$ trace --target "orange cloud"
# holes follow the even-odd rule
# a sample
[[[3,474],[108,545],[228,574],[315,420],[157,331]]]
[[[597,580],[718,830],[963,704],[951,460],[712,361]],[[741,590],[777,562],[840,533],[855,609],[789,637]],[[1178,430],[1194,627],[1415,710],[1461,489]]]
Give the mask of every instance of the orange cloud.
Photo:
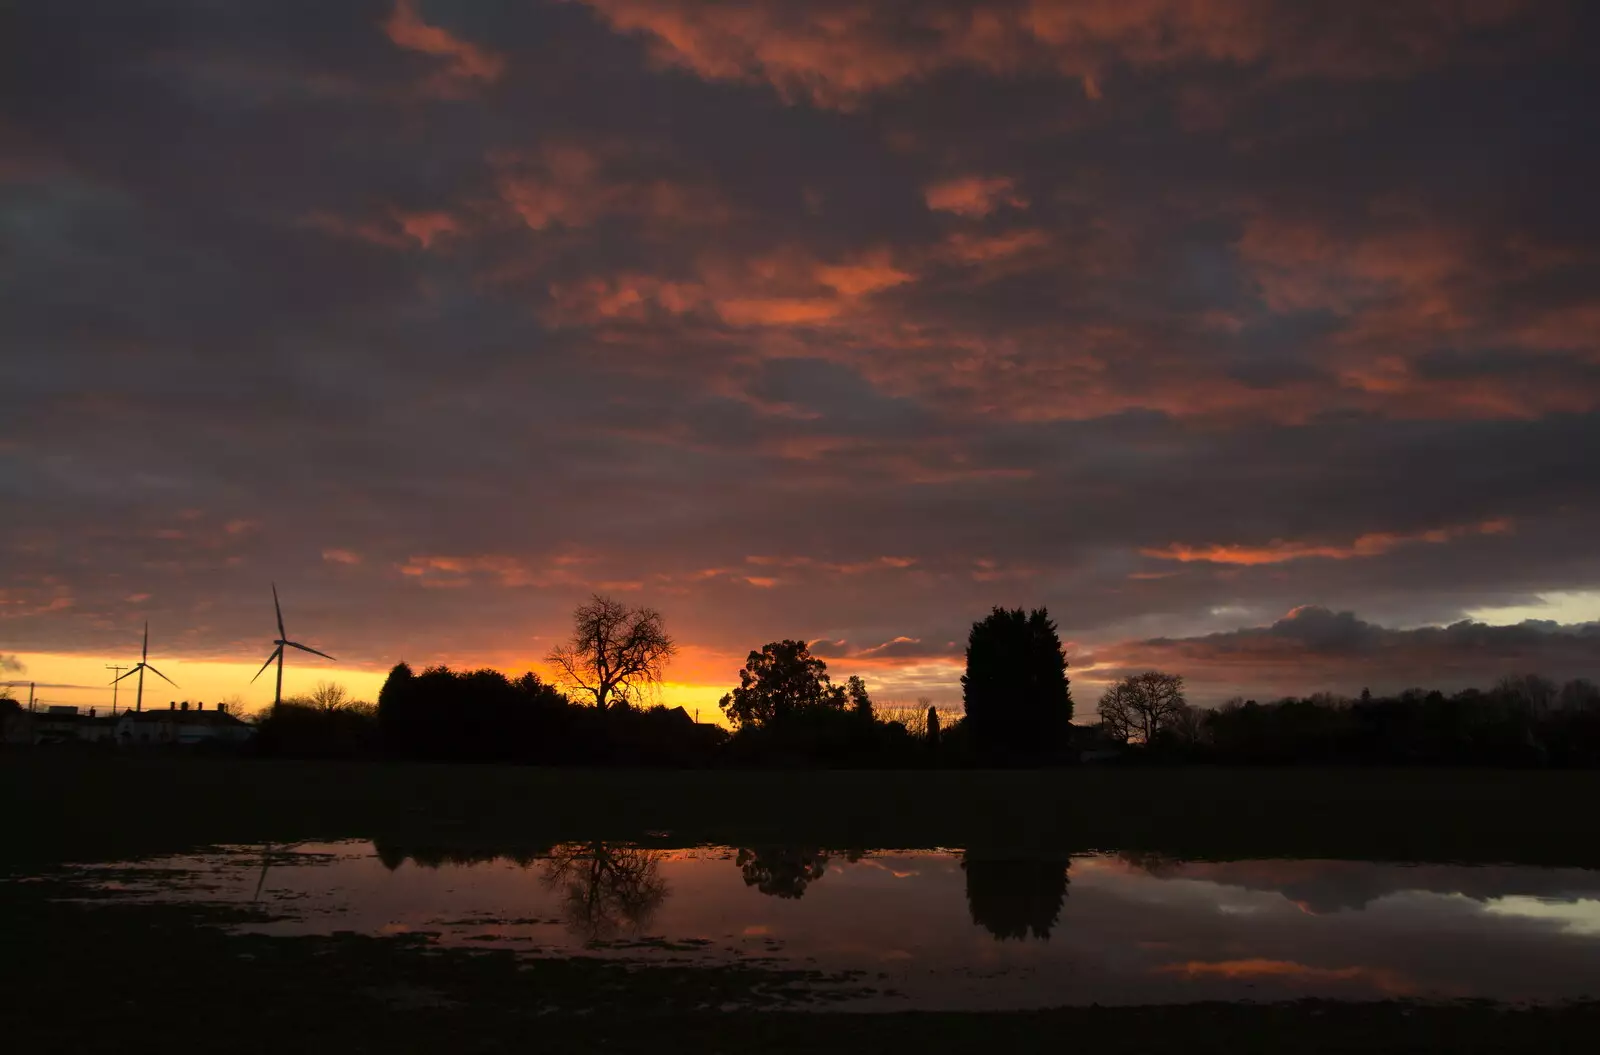
[[[792,298],[734,298],[717,302],[716,311],[729,324],[739,326],[768,326],[801,325],[829,321],[841,312],[841,302],[826,298]]]
[[[362,563],[362,558],[359,554],[347,549],[327,549],[322,552],[323,561],[348,565],[355,565]]]
[[[1014,181],[1008,177],[971,175],[932,184],[924,189],[924,199],[929,209],[951,213],[968,218],[981,218],[1001,207],[1027,208],[1029,200],[1016,191]]]
[[[505,62],[501,56],[455,37],[446,30],[423,21],[417,0],[396,0],[393,10],[383,24],[384,33],[398,47],[444,59],[446,63],[444,69],[428,82],[428,87],[437,94],[450,97],[462,94],[470,81],[493,83],[504,74]]]
[[[955,232],[944,242],[942,255],[952,260],[965,264],[980,264],[1006,260],[1043,247],[1049,244],[1051,238],[1047,232],[1039,229],[1024,229],[993,236],[974,237],[963,232]]]
[[[482,578],[507,588],[531,587],[535,588],[568,587],[614,591],[631,591],[643,588],[642,581],[582,575],[576,569],[583,565],[593,563],[594,559],[583,555],[566,554],[553,556],[536,565],[512,555],[486,554],[466,556],[442,555],[415,555],[397,567],[400,573],[427,588],[466,588]]]
[[[1510,21],[1532,6],[1530,0],[1486,0],[1472,5],[1440,0],[1362,8],[1363,16],[1328,22],[1303,19],[1293,4],[1264,4],[1257,0],[1127,0],[1087,3],[1080,0],[1007,0],[978,6],[928,0],[914,5],[877,5],[864,0],[755,0],[709,5],[692,0],[586,0],[615,30],[646,37],[658,62],[687,69],[707,80],[769,84],[784,99],[849,110],[870,95],[954,69],[972,69],[992,74],[1046,73],[1080,81],[1087,101],[1103,97],[1103,74],[1120,62],[1138,68],[1197,61],[1260,69],[1266,77],[1383,78],[1438,65],[1470,50],[1462,43],[1468,35]]]
[[[496,173],[501,198],[529,230],[541,231],[556,225],[572,228],[588,227],[603,216],[620,215],[674,225],[702,226],[726,221],[730,212],[708,188],[658,177],[643,179],[627,171],[641,161],[629,147],[560,143],[524,151],[498,150],[488,158]]]
[[[819,266],[816,271],[817,280],[824,285],[831,287],[844,296],[851,297],[860,296],[876,292],[912,281],[915,276],[893,266],[883,259],[869,259],[853,263]]]
[[[412,213],[398,212],[396,218],[403,232],[426,248],[430,248],[435,240],[444,235],[459,234],[461,229],[457,220],[450,213],[433,211]]]
[[[1435,529],[1412,534],[1381,532],[1367,533],[1344,545],[1275,540],[1261,546],[1229,545],[1191,546],[1177,543],[1163,548],[1145,548],[1140,551],[1143,555],[1165,560],[1250,566],[1280,563],[1307,558],[1319,558],[1339,560],[1382,555],[1404,545],[1419,543],[1437,544],[1472,535],[1496,535],[1512,531],[1511,521],[1504,519],[1491,519],[1478,524]]]

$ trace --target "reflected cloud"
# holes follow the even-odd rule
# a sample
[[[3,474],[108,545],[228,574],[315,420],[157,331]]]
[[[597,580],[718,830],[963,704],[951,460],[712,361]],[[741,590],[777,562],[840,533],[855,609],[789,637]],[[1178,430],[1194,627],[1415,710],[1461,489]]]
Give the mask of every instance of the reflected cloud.
[[[1092,1004],[1155,1004],[1204,1000],[1455,998],[1550,1001],[1576,998],[1591,990],[1600,942],[1600,873],[1574,869],[1393,865],[1354,861],[1262,860],[1187,862],[1143,854],[1077,856],[970,849],[964,852],[902,850],[840,855],[812,847],[654,849],[593,839],[551,847],[349,843],[225,848],[203,854],[75,869],[79,881],[130,902],[189,901],[270,909],[244,929],[271,935],[353,933],[410,936],[419,944],[511,950],[518,955],[620,957],[640,965],[689,959],[709,965],[778,964],[784,968],[887,974],[872,1006],[980,1010]]]
[[[1165,964],[1154,969],[1157,973],[1176,974],[1191,978],[1222,978],[1230,980],[1270,979],[1315,984],[1354,982],[1362,983],[1386,995],[1398,997],[1415,995],[1418,988],[1414,982],[1392,970],[1359,966],[1330,968],[1312,966],[1291,961],[1259,959],[1205,961]]]
[[[1488,913],[1556,923],[1565,932],[1583,936],[1600,936],[1600,899],[1586,898],[1575,900],[1559,900],[1551,898],[1539,898],[1519,895],[1490,899],[1485,909]]]

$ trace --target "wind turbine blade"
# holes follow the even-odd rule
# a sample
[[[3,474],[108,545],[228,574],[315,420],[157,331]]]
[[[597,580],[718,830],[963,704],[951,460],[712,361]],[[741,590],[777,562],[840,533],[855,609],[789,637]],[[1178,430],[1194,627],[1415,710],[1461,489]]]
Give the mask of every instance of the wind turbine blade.
[[[124,673],[113,679],[113,684],[132,676],[147,664],[142,663],[129,669]]]
[[[143,643],[141,657],[141,663],[148,659],[148,620],[144,624]]]
[[[251,683],[258,679],[261,674],[265,672],[268,668],[278,656],[281,651],[281,646],[278,647],[267,658],[262,667],[258,671],[256,675],[252,677]]]
[[[279,600],[274,582],[272,588],[277,625],[280,639],[285,638],[286,636]]]
[[[175,682],[168,678],[152,666],[145,664],[146,669],[160,677],[171,685],[176,688],[179,687]]]
[[[301,650],[321,656],[328,659],[336,661],[334,657],[325,653],[305,645],[290,641],[286,641],[283,643]]]

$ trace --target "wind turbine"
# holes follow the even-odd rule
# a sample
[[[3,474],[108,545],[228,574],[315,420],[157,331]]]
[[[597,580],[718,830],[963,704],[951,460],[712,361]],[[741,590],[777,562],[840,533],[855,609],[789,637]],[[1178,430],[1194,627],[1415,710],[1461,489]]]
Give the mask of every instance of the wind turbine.
[[[286,647],[291,647],[329,659],[334,660],[332,656],[303,644],[287,639],[275,583],[272,588],[279,637],[274,642],[276,647],[252,679],[252,684],[276,659],[277,665],[277,672],[274,708],[276,709],[281,702],[284,651]]]
[[[112,684],[138,673],[136,701],[136,712],[142,711],[142,690],[145,670],[147,669],[176,688],[177,684],[147,663],[148,653],[148,621],[144,627],[143,643],[140,662],[115,679]]]

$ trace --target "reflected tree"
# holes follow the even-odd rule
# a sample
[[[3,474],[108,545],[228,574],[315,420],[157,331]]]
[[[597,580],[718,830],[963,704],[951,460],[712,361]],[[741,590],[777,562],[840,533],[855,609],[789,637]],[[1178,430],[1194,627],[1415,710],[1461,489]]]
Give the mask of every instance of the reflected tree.
[[[763,894],[784,898],[797,899],[803,896],[808,886],[825,876],[830,855],[822,849],[766,846],[754,848],[741,848],[738,852],[736,862],[740,868],[746,885],[755,887]]]
[[[1158,851],[1133,849],[1120,851],[1116,855],[1117,859],[1154,877],[1170,877],[1177,874],[1182,863],[1179,859]]]
[[[988,930],[997,940],[1036,938],[1047,941],[1060,916],[1068,890],[1070,860],[1064,857],[1023,859],[994,857],[967,852],[963,858],[962,866],[966,879],[966,891],[972,922]]]
[[[590,941],[605,941],[624,931],[638,932],[647,928],[670,890],[659,871],[663,852],[600,842],[564,844],[554,848],[545,863],[543,881],[547,887],[562,894],[565,917],[570,931]]]

